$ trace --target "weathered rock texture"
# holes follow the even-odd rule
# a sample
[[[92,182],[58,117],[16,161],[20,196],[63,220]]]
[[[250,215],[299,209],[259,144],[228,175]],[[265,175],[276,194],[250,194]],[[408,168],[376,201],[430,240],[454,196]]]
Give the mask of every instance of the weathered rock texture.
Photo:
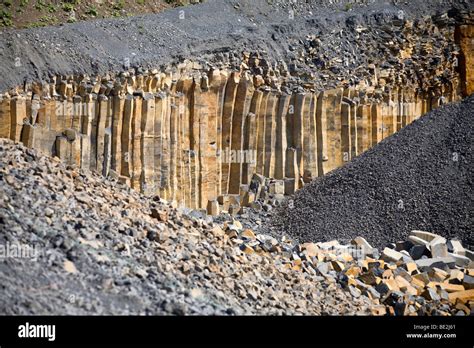
[[[379,36],[378,52],[389,58],[374,58],[372,63],[355,69],[350,80],[338,78],[338,74],[348,63],[341,56],[319,61],[321,41],[317,36],[307,36],[302,47],[295,47],[294,61],[277,63],[260,52],[243,52],[238,70],[233,69],[230,61],[222,60],[219,69],[186,60],[176,66],[158,70],[134,70],[92,77],[85,75],[56,76],[40,82],[27,83],[2,95],[0,106],[0,135],[56,156],[70,164],[120,178],[145,194],[161,196],[192,208],[203,208],[216,214],[216,199],[225,210],[248,204],[255,198],[250,188],[253,173],[277,179],[274,194],[290,194],[312,180],[340,166],[439,105],[457,100],[472,90],[472,23],[468,16],[457,18],[438,15],[414,22],[401,17],[393,19],[390,27],[374,25],[369,34]],[[353,28],[360,36],[356,48],[371,40],[364,37],[369,29],[354,23]],[[312,71],[321,74],[319,82],[311,80]],[[302,63],[306,69],[297,69]]]
[[[219,226],[188,215],[156,197],[150,199],[111,178],[105,178],[95,173],[71,168],[60,161],[5,139],[0,140],[0,279],[3,289],[0,299],[0,313],[7,315],[287,315],[295,314],[324,315],[369,315],[372,302],[366,297],[354,298],[337,284],[335,277],[327,282],[309,265],[292,270],[291,252],[243,252],[238,247],[242,241],[228,234]]]
[[[468,95],[474,93],[474,25],[462,25],[457,27],[456,32],[456,38],[460,45],[462,54],[461,55],[461,63],[460,61],[461,68],[460,70],[462,78],[463,83],[462,87],[465,94]]]

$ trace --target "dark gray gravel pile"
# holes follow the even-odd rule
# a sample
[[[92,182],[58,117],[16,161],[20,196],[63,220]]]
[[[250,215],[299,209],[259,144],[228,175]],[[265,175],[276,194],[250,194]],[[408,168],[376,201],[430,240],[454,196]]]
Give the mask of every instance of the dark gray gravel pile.
[[[274,217],[273,227],[274,233],[287,234],[302,241],[335,239],[344,240],[363,235],[371,244],[379,247],[390,241],[404,240],[410,231],[415,229],[429,231],[448,237],[457,237],[472,249],[474,244],[473,231],[473,133],[474,95],[461,102],[445,106],[427,114],[344,166],[313,182],[298,192],[294,198],[294,208],[286,207],[278,210]]]

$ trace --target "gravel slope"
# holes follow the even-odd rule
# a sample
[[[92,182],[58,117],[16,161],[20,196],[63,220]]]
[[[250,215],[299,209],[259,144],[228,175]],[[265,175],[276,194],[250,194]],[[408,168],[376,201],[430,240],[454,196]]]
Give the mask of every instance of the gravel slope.
[[[280,208],[270,221],[275,221],[273,225],[274,233],[285,233],[302,241],[317,240],[346,240],[361,235],[375,246],[382,246],[390,241],[404,240],[410,231],[415,229],[429,231],[448,237],[458,237],[471,249],[474,244],[473,231],[473,213],[474,205],[473,187],[474,95],[461,102],[444,106],[422,117],[344,166],[313,182],[302,189],[294,196],[294,208]]]
[[[352,298],[333,278],[331,283],[317,274],[287,269],[283,263],[289,260],[281,252],[261,255],[243,253],[218,225],[209,224],[172,208],[157,198],[148,199],[129,188],[95,174],[66,168],[59,160],[50,158],[4,139],[0,139],[0,290],[0,314],[55,314],[59,315],[110,314],[232,315],[237,314],[261,315],[296,314],[319,315],[368,314],[370,302],[367,297]]]
[[[342,44],[340,56],[347,55],[357,51],[360,57],[354,57],[354,64],[364,62],[369,58],[360,53],[364,46],[354,48],[351,44],[354,40],[354,24],[379,25],[390,24],[392,19],[398,17],[400,10],[404,11],[404,17],[409,18],[432,15],[439,11],[445,12],[453,7],[461,9],[474,9],[472,2],[454,0],[416,1],[405,2],[372,0],[350,6],[351,10],[347,11],[346,3],[353,1],[344,0],[333,3],[324,0],[299,1],[292,4],[288,1],[246,0],[209,0],[202,4],[169,10],[156,14],[128,18],[97,20],[51,27],[22,30],[7,30],[0,32],[0,91],[20,85],[26,81],[48,79],[50,74],[68,74],[77,73],[96,74],[111,71],[118,72],[124,70],[124,64],[127,58],[132,67],[154,68],[188,59],[207,61],[219,60],[221,54],[241,56],[242,50],[264,52],[277,61],[284,60],[288,62],[292,54],[289,49],[290,43],[299,41],[309,34],[321,36],[331,34],[322,44],[327,46],[328,54]],[[294,16],[292,20],[289,15],[290,9]]]

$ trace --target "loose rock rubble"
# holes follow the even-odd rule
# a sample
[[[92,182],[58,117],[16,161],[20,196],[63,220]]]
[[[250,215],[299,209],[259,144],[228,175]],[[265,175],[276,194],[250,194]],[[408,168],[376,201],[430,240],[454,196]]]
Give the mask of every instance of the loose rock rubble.
[[[268,236],[255,234],[249,229],[242,230],[233,224],[226,227],[227,235],[234,238],[234,242],[240,245],[240,249],[248,254],[270,252],[276,254],[275,258],[280,259],[288,269],[313,273],[323,277],[330,282],[336,281],[355,298],[365,296],[372,300],[371,313],[375,315],[469,315],[474,307],[474,290],[473,286],[474,262],[474,253],[464,248],[458,240],[447,240],[439,235],[422,231],[412,231],[407,241],[392,243],[381,251],[373,247],[362,237],[354,238],[348,246],[335,241],[297,244],[284,237],[280,242],[275,238]]]
[[[334,84],[333,77],[355,81],[363,78],[370,62],[379,54],[386,58],[387,53],[396,54],[399,47],[402,52],[413,43],[403,30],[405,23],[413,23],[416,18],[415,26],[432,34],[432,38],[442,39],[442,35],[431,27],[431,19],[427,18],[426,22],[420,18],[433,16],[441,24],[449,24],[451,16],[435,17],[437,12],[444,14],[451,9],[457,11],[473,11],[472,1],[399,1],[345,0],[332,2],[324,0],[298,1],[209,0],[204,3],[186,8],[179,8],[152,15],[84,22],[44,28],[34,28],[27,31],[0,31],[0,51],[6,53],[1,56],[0,71],[3,77],[0,83],[0,90],[23,84],[24,80],[46,79],[50,73],[67,75],[77,71],[87,74],[101,74],[122,69],[124,65],[149,67],[156,67],[167,62],[198,57],[204,65],[220,65],[224,59],[240,67],[241,49],[268,56],[267,70],[274,63],[278,68],[267,77],[271,79],[280,74],[292,74],[313,86],[322,83]],[[378,46],[360,45],[359,39],[383,37],[381,51]],[[429,59],[413,62],[430,65],[436,59],[428,48]],[[395,69],[399,63],[385,58],[388,68]],[[440,40],[434,40],[435,45],[442,44]],[[430,39],[426,37],[420,47]],[[415,76],[405,75],[409,80]],[[318,39],[325,43],[318,45]]]
[[[0,302],[1,312],[8,314],[208,314],[231,315],[239,314],[396,315],[468,315],[473,308],[473,253],[456,240],[448,240],[428,232],[414,231],[408,240],[394,244],[380,251],[372,246],[362,237],[355,238],[351,244],[343,245],[336,241],[299,244],[285,237],[279,239],[244,228],[239,221],[230,217],[222,223],[207,222],[183,209],[176,209],[159,197],[147,198],[116,181],[62,164],[58,159],[48,157],[7,140],[0,140],[0,240],[4,252],[0,261],[0,280],[4,289]],[[21,258],[16,254],[5,254],[5,245],[10,251],[23,245],[35,249],[34,258]]]
[[[308,272],[287,268],[285,255],[279,253],[242,251],[235,235],[229,235],[219,226],[183,213],[157,197],[147,198],[114,180],[106,179],[97,174],[65,167],[58,159],[52,159],[7,140],[0,140],[0,243],[4,252],[0,261],[0,281],[3,291],[0,301],[0,311],[5,314],[197,314],[205,315],[266,314],[369,314],[371,304],[368,298],[353,299],[335,280],[329,282],[312,271]],[[253,238],[251,231],[240,231],[240,224],[236,221],[226,224],[226,229],[232,228],[242,241]],[[25,247],[35,251],[34,258],[20,258],[14,251]],[[271,251],[279,244],[273,239],[265,239],[264,243]]]

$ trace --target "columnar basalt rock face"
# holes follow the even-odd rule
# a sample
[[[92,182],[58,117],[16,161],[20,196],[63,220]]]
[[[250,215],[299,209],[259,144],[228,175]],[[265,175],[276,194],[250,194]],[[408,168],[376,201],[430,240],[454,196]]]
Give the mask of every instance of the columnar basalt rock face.
[[[157,195],[190,207],[217,212],[216,201],[221,202],[221,210],[248,204],[266,192],[256,192],[252,187],[253,174],[276,179],[272,194],[290,194],[303,185],[345,163],[441,104],[460,99],[461,95],[472,93],[474,73],[472,38],[473,27],[469,22],[456,27],[430,24],[423,27],[441,40],[434,51],[433,44],[412,36],[420,30],[407,22],[403,28],[406,38],[403,44],[388,43],[398,65],[406,69],[398,70],[384,62],[369,65],[358,81],[340,81],[336,87],[315,88],[316,84],[298,83],[283,64],[279,67],[263,59],[260,54],[244,52],[240,70],[208,68],[189,62],[161,71],[131,71],[103,76],[56,76],[51,81],[29,83],[1,95],[0,108],[0,135],[59,157],[67,163],[115,177],[148,195]],[[431,58],[429,65],[416,63],[419,53]],[[317,54],[317,44],[310,45],[309,56]],[[447,58],[459,56],[461,61]],[[417,76],[408,76],[416,70]]]
[[[12,97],[4,96],[0,108],[1,133],[3,137],[7,137],[56,156],[69,163],[107,175],[116,175],[129,182],[132,187],[147,194],[157,194],[195,208],[204,208],[220,195],[238,195],[242,193],[242,186],[249,185],[252,174],[256,173],[279,180],[292,179],[297,183],[306,182],[326,173],[359,154],[420,116],[423,111],[415,106],[421,102],[429,105],[426,111],[439,102],[433,98],[454,99],[452,93],[431,98],[407,93],[398,101],[399,95],[386,94],[381,101],[370,96],[355,97],[363,92],[354,88],[289,94],[266,90],[255,90],[250,76],[239,76],[235,72],[229,74],[224,99],[220,94],[219,82],[216,86],[204,86],[200,79],[184,77],[172,82],[169,89],[162,82],[160,93],[138,82],[159,76],[135,77],[132,86],[118,83],[103,94],[86,93],[74,96],[74,103],[64,94],[54,100],[41,98],[40,116],[34,124],[26,102],[31,96],[28,92]],[[71,80],[78,92],[83,81]]]
[[[457,28],[457,39],[461,47],[462,53],[460,59],[460,68],[463,84],[463,90],[465,94],[469,95],[474,93],[474,25],[462,25]]]

